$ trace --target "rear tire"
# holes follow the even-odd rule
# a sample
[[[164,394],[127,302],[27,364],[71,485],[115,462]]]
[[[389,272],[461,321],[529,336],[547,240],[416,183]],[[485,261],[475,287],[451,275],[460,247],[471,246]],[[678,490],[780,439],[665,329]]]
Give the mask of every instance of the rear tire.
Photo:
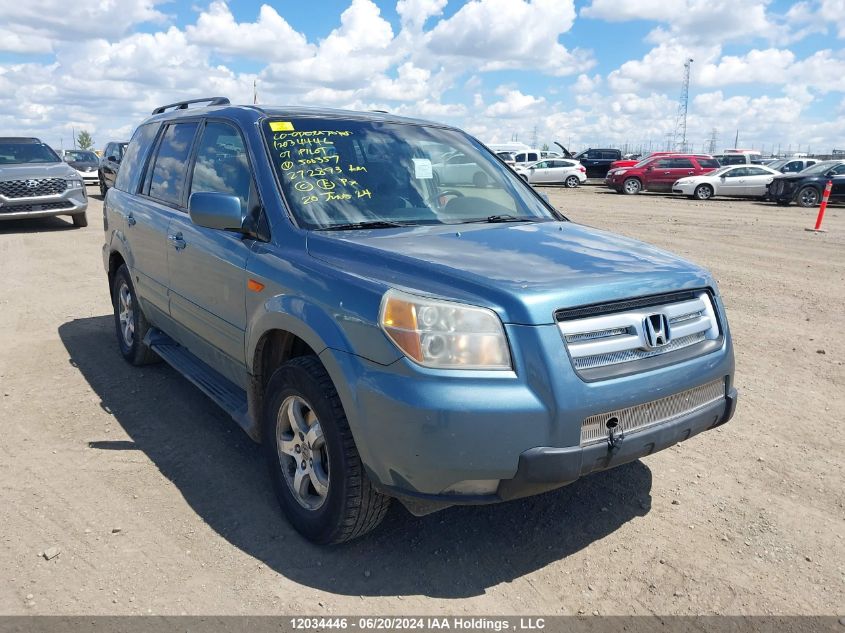
[[[697,187],[694,191],[694,195],[695,199],[703,201],[709,200],[713,196],[714,192],[711,186],[706,184],[702,184]]]
[[[72,216],[73,226],[79,228],[83,228],[88,226],[87,214],[85,212],[81,213],[75,214]]]
[[[302,356],[285,363],[274,372],[268,384],[264,417],[263,448],[275,493],[285,515],[294,528],[307,539],[318,544],[336,544],[360,537],[378,526],[387,512],[392,499],[375,490],[369,480],[362,464],[337,391],[324,367],[316,356]]]
[[[116,334],[120,352],[126,361],[133,365],[138,366],[158,362],[159,358],[143,341],[150,327],[142,311],[127,267],[124,263],[118,269],[114,276],[112,288],[112,299],[114,311]]]
[[[640,193],[642,185],[639,179],[635,178],[627,178],[623,183],[622,192],[627,195],[634,195]]]
[[[578,177],[573,175],[566,178],[564,183],[567,188],[576,188],[580,183]]]
[[[482,188],[487,186],[488,182],[487,175],[482,172],[476,172],[473,177],[473,183],[475,187]]]

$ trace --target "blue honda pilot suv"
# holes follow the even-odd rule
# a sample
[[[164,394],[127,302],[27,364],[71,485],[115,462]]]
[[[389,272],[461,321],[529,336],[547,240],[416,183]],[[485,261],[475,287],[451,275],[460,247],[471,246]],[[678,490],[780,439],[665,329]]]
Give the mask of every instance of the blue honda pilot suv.
[[[110,284],[119,350],[135,366],[163,359],[225,409],[264,450],[278,501],[294,528],[316,543],[337,543],[365,534],[382,520],[393,497],[418,516],[456,504],[482,504],[523,497],[567,485],[582,476],[646,456],[730,420],[735,408],[734,357],[724,308],[713,277],[704,269],[643,243],[570,222],[475,139],[449,126],[388,115],[319,109],[234,106],[220,97],[162,106],[136,130],[104,204],[104,261]]]

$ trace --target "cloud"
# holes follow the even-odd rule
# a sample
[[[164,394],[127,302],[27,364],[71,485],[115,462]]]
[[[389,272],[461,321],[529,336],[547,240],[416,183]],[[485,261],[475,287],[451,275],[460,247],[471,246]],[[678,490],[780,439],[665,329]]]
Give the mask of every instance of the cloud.
[[[156,9],[156,5],[162,4],[165,0],[140,0],[102,1],[75,3],[72,7],[60,0],[11,0],[3,3],[0,16],[4,28],[0,32],[0,51],[23,52],[48,52],[55,49],[54,42],[64,42],[96,37],[117,37],[123,35],[133,26],[148,22],[163,23],[167,17]]]
[[[313,54],[313,46],[308,43],[306,37],[294,29],[278,13],[273,7],[265,4],[261,6],[257,22],[248,23],[237,23],[227,4],[219,0],[211,3],[208,9],[200,14],[195,25],[187,25],[186,30],[187,39],[193,43],[210,47],[217,53],[225,55],[241,56],[256,60],[295,60]]]
[[[573,0],[471,0],[448,19],[440,21],[431,31],[427,39],[427,49],[437,55],[475,60],[482,71],[509,69],[532,68],[551,75],[562,76],[585,70],[595,63],[587,52],[578,50],[571,52],[559,43],[560,36],[571,29],[575,19]]]
[[[501,100],[488,106],[484,112],[485,117],[498,117],[507,118],[521,116],[527,116],[540,111],[540,107],[545,103],[545,98],[528,95],[522,93],[518,90],[504,90],[503,93],[504,98]]]

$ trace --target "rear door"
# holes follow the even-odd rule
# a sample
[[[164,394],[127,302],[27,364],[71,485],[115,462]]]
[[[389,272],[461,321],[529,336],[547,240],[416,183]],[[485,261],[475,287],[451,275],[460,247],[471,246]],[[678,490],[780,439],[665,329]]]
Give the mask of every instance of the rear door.
[[[833,171],[833,175],[831,179],[832,183],[831,198],[840,202],[845,200],[845,164],[840,164],[831,171]]]
[[[194,225],[186,211],[192,192],[217,192],[237,196],[241,201],[243,218],[257,205],[257,195],[243,138],[238,129],[228,122],[209,120],[201,128],[194,163],[187,176],[183,209],[173,216],[169,229],[171,244],[167,256],[170,279],[170,314],[182,328],[184,343],[195,354],[235,382],[244,386],[245,341],[244,336],[246,324],[245,298],[247,281],[245,269],[253,241],[236,232],[211,229]]]
[[[745,168],[747,173],[745,180],[743,195],[758,197],[763,196],[766,192],[767,186],[775,176],[768,171],[756,166],[749,166]]]
[[[695,167],[689,158],[667,157],[658,160],[649,174],[649,180],[647,188],[651,190],[662,190],[669,191],[674,183],[681,178],[695,174]]]

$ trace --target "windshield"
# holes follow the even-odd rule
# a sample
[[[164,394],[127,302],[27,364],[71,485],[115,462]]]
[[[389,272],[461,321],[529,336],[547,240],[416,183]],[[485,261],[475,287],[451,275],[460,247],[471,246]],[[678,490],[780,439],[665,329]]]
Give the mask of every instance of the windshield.
[[[42,143],[26,143],[4,142],[0,144],[0,164],[54,163],[61,161],[53,150],[48,146]]]
[[[82,162],[98,162],[98,158],[94,152],[78,150],[68,150],[64,152],[65,161]]]
[[[341,228],[386,228],[399,225],[442,224],[488,221],[546,221],[563,219],[544,204],[527,184],[474,140],[459,131],[424,125],[359,120],[302,118],[280,121],[265,121],[263,128],[281,188],[297,223],[304,228],[320,229]]]
[[[843,163],[841,161],[824,161],[806,168],[800,172],[803,175],[807,175],[822,174],[835,167]]]

